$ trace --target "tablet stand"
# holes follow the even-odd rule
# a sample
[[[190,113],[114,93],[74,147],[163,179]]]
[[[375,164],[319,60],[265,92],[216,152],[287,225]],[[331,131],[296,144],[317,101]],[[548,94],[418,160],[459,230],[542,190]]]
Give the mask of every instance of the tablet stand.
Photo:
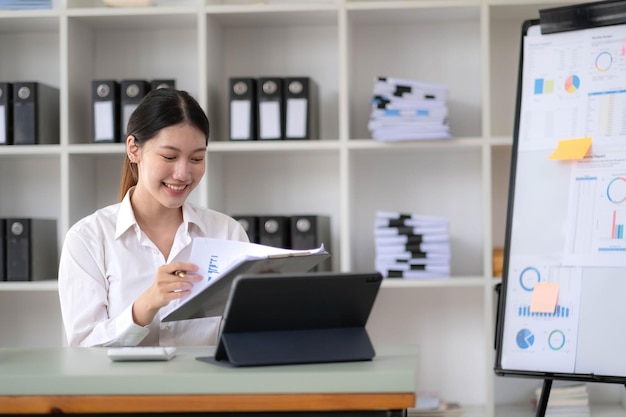
[[[198,360],[235,366],[252,366],[294,364],[358,361],[371,360],[375,355],[374,349],[365,328],[337,328],[335,329],[320,329],[226,333],[222,334],[214,357],[199,357]]]

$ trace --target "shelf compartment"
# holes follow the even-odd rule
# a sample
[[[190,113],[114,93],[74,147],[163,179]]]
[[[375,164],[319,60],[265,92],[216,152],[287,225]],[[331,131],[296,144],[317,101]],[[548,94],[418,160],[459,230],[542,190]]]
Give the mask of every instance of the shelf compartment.
[[[22,17],[12,18],[4,18],[13,15],[0,13],[0,53],[2,57],[0,64],[1,82],[40,82],[60,89],[60,69],[61,65],[60,50],[60,24],[58,16],[40,16],[40,13],[34,13],[31,18],[27,13]]]
[[[287,158],[283,152],[209,153],[207,180],[209,189],[208,207],[230,215],[322,215],[330,217],[331,229],[331,242],[326,242],[325,246],[332,255],[333,270],[338,270],[340,261],[339,242],[340,213],[339,158],[335,151],[322,151],[320,152],[298,152],[290,153]]]
[[[120,81],[124,79],[175,79],[177,88],[187,91],[199,100],[198,69],[198,60],[197,56],[198,40],[197,16],[193,13],[182,12],[173,14],[162,13],[123,15],[76,15],[68,18],[68,81],[69,103],[68,121],[69,131],[68,140],[69,144],[89,143],[93,141],[92,81],[96,79]]]
[[[348,9],[348,49],[350,53],[348,64],[349,111],[350,115],[349,138],[356,139],[372,137],[367,127],[371,109],[372,90],[376,77],[382,76],[443,84],[449,87],[447,103],[449,114],[449,123],[452,135],[458,137],[480,136],[482,132],[481,119],[482,115],[481,84],[481,37],[480,8],[476,6],[454,8],[446,7],[423,8],[419,7],[398,7],[394,9],[362,8]]]
[[[461,149],[444,152],[422,152],[419,148],[413,149],[400,148],[395,152],[360,152],[350,155],[350,180],[351,184],[350,199],[350,241],[353,248],[351,255],[352,269],[374,269],[375,252],[373,230],[377,210],[446,217],[449,221],[452,254],[451,263],[451,276],[470,276],[483,274],[482,256],[483,250],[483,199],[481,183],[481,147],[469,150]]]
[[[59,219],[61,210],[60,184],[61,180],[61,164],[59,155],[34,154],[14,155],[0,155],[0,192],[4,197],[0,199],[0,217],[25,217]]]
[[[272,13],[256,12],[212,12],[207,14],[206,33],[207,56],[205,64],[208,90],[208,116],[212,123],[211,139],[217,141],[227,141],[229,136],[229,78],[234,77],[267,77],[308,76],[316,83],[318,90],[319,138],[323,140],[335,140],[339,137],[338,94],[338,78],[339,56],[337,41],[338,35],[338,18],[336,10],[332,8],[321,10],[295,10],[288,8]]]
[[[5,348],[34,348],[59,347],[64,341],[62,321],[60,311],[59,298],[57,293],[48,289],[42,291],[10,292],[0,290],[0,304],[3,309],[3,314],[10,314],[11,319],[0,320],[0,345]],[[0,282],[0,289],[9,283]]]
[[[486,383],[487,355],[485,351],[485,341],[490,330],[486,328],[482,313],[483,287],[431,288],[422,287],[410,288],[390,288],[383,286],[379,292],[367,325],[368,332],[374,343],[391,343],[414,344],[419,346],[421,359],[417,383],[417,391],[437,392],[443,398],[449,401],[457,401],[464,405],[484,405],[486,401]],[[417,305],[421,313],[415,313]]]
[[[101,155],[70,155],[69,160],[69,225],[72,225],[84,217],[105,206],[119,202],[118,195],[121,173],[123,154],[103,154]]]

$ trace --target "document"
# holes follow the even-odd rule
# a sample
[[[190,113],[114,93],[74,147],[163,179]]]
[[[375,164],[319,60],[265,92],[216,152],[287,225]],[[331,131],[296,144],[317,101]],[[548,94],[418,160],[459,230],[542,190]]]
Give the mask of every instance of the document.
[[[445,139],[450,139],[451,135],[448,120],[447,94],[448,90],[446,85],[422,82],[413,80],[382,77],[378,77],[375,81],[371,103],[371,112],[368,127],[373,139],[386,142],[395,141]]]
[[[377,211],[375,220],[374,239],[376,255],[375,262],[375,269],[387,278],[441,278],[450,276],[451,245],[449,235],[449,223],[447,218],[439,216],[430,216],[390,211]]]
[[[331,256],[322,246],[307,250],[298,250],[284,249],[252,243],[208,238],[195,238],[193,242],[189,262],[198,265],[198,272],[204,279],[194,285],[189,296],[181,300],[172,302],[161,311],[162,321],[171,321],[222,315],[224,310],[232,282],[236,276],[243,274],[294,272],[306,272]]]

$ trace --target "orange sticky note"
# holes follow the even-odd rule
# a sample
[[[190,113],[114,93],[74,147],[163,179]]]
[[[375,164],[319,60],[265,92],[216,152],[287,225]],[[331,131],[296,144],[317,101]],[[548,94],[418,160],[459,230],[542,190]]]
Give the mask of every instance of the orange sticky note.
[[[578,160],[583,158],[589,150],[592,144],[592,137],[585,137],[583,138],[565,140],[560,140],[557,145],[557,147],[549,157],[549,160]]]
[[[540,282],[536,283],[532,294],[530,310],[533,313],[554,313],[558,302],[559,283],[555,282]]]

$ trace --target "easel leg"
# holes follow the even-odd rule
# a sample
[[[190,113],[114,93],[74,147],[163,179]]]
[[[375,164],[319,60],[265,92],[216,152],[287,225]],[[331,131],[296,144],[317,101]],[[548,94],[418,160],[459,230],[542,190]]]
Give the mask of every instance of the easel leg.
[[[551,388],[553,380],[551,379],[544,379],[541,395],[537,406],[537,410],[536,417],[544,417],[547,407]]]

